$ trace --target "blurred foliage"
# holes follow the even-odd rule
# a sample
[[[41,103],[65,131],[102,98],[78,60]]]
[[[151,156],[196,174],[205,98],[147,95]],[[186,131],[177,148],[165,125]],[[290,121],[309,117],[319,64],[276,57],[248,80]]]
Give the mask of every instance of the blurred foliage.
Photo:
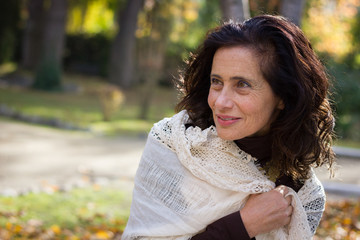
[[[337,134],[340,139],[350,139],[360,141],[360,71],[349,68],[349,66],[333,62],[330,64],[328,64],[328,69],[330,74],[334,79],[332,88],[335,111],[337,116],[336,129]]]
[[[353,24],[358,24],[355,22],[360,2],[357,0],[310,0],[308,6],[302,27],[305,33],[311,42],[316,51],[326,53],[331,57],[337,61],[342,61],[347,55],[353,51],[352,36],[351,28]]]
[[[136,32],[138,46],[146,46],[148,38],[159,41],[161,38],[168,37],[168,39],[160,42],[166,42],[164,66],[164,72],[160,78],[160,83],[171,87],[174,76],[177,77],[179,69],[183,66],[185,60],[190,52],[194,51],[198,45],[205,36],[207,30],[218,25],[221,13],[220,12],[218,0],[182,0],[160,1],[146,0],[144,10],[139,14],[138,23],[138,29]],[[156,22],[161,18],[172,23],[166,34],[154,31],[155,24],[149,19],[149,14],[156,2],[161,5],[161,16],[153,18]],[[142,51],[139,51],[137,65],[141,64],[142,55]],[[143,66],[138,66],[140,72]]]
[[[185,56],[182,53],[186,54],[186,51],[195,49],[199,43],[204,37],[208,29],[209,29],[217,25],[216,19],[220,19],[220,13],[218,7],[218,2],[213,0],[208,1],[198,0],[194,1],[188,0],[187,1],[173,0],[174,2],[172,9],[170,14],[173,16],[174,20],[173,27],[171,32],[169,36],[171,43],[175,45],[180,44],[182,48],[178,56]],[[169,45],[168,49],[171,51],[172,45]],[[180,50],[178,47],[174,49]]]
[[[277,14],[279,11],[281,1],[279,0],[251,0],[250,2],[249,0],[249,4],[251,15],[251,16],[255,16],[257,15],[266,13],[271,14]]]
[[[360,59],[360,2],[356,0],[309,0],[302,28],[327,68],[333,84],[332,88],[334,105],[337,119],[336,126],[336,131],[339,138],[360,141],[360,69],[357,64],[357,59]]]
[[[114,19],[116,16],[116,9],[125,3],[125,0],[76,0],[72,1],[68,1],[70,5],[68,17],[67,32],[71,34],[81,34],[85,33],[90,34],[109,33],[113,33],[115,29]]]
[[[353,50],[349,55],[347,61],[349,66],[353,67],[352,68],[360,71],[360,6],[358,6],[358,11],[356,16],[353,21],[351,32],[352,32],[352,40]]]
[[[360,239],[360,199],[356,200],[351,200],[329,201],[326,204],[325,211],[323,215],[322,219],[316,233],[314,240],[319,240],[323,239],[328,240],[356,240]]]
[[[204,39],[206,34],[208,30],[215,27],[219,25],[221,17],[221,14],[218,1],[216,0],[209,0],[207,1],[199,0],[192,4],[188,4],[183,7],[183,12],[178,12],[174,25],[172,33],[170,35],[170,43],[168,47],[168,56],[177,57],[181,62],[188,57],[189,52],[194,51],[197,47],[200,42]]]
[[[126,193],[119,190],[114,187],[107,187],[95,185],[81,189],[74,189],[68,192],[60,192],[57,186],[47,184],[47,193],[32,193],[17,197],[0,197],[0,239],[4,240],[17,239],[37,239],[41,240],[50,239],[67,239],[72,240],[99,239],[117,239],[124,229],[129,212],[131,199]]]
[[[108,85],[108,86],[101,88],[96,91],[96,93],[99,99],[102,111],[104,121],[110,121],[115,113],[117,112],[124,101],[124,95],[122,91],[116,86]]]

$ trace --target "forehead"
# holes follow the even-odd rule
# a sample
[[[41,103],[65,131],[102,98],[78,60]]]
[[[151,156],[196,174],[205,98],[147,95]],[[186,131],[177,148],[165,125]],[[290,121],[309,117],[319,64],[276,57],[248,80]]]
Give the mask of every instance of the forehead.
[[[213,58],[212,69],[212,73],[234,74],[257,75],[261,75],[259,58],[256,53],[252,48],[241,46],[232,46],[228,47],[223,47],[218,49],[215,53]]]

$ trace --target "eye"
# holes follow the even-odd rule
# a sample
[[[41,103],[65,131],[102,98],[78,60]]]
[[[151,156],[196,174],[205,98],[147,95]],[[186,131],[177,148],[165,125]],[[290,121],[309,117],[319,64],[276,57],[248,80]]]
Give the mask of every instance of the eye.
[[[242,88],[251,87],[251,85],[245,81],[241,80],[239,81],[238,82],[236,86],[239,88]]]
[[[221,80],[217,79],[218,78],[211,77],[210,82],[212,86],[222,85],[222,84]]]

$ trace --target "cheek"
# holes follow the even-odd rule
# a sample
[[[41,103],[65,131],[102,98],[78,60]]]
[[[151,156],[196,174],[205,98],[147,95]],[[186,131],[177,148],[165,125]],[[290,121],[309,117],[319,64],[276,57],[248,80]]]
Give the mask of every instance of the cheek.
[[[262,99],[252,98],[242,98],[241,101],[238,101],[238,107],[242,113],[243,113],[247,120],[249,120],[252,122],[261,122],[268,119],[268,115],[270,115],[271,109],[267,101],[263,101]]]
[[[265,99],[267,100],[263,99],[263,100],[258,102],[256,106],[253,106],[254,112],[254,117],[259,119],[257,120],[259,121],[271,121],[274,111],[275,113],[276,107],[275,109],[274,99],[270,98]]]
[[[240,99],[236,99],[235,101],[237,105],[238,109],[240,109],[242,113],[251,115],[251,116],[257,113],[258,112],[258,108],[259,106],[257,102],[252,98],[250,98],[244,97]]]

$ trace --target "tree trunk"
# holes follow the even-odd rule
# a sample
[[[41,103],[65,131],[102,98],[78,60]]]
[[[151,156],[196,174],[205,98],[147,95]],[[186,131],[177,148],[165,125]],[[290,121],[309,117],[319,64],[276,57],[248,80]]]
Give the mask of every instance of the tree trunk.
[[[50,57],[54,57],[54,60],[61,66],[65,41],[66,18],[67,12],[67,0],[52,0],[48,12],[47,11],[46,23],[44,31],[43,57],[47,58]]]
[[[34,70],[40,60],[42,50],[43,42],[44,17],[45,13],[44,8],[44,0],[28,0],[27,5],[29,16],[27,21],[25,30],[24,34],[23,47],[23,52],[21,64],[23,68]]]
[[[41,55],[41,60],[36,67],[36,73],[35,80],[33,84],[34,88],[45,90],[61,90],[61,84],[62,61],[65,38],[66,15],[67,11],[67,0],[52,0],[48,9],[46,13],[46,18],[44,30],[43,35],[43,41]]]
[[[135,36],[135,32],[137,27],[137,19],[139,11],[141,10],[144,4],[144,0],[128,0],[124,9],[122,13],[119,18],[119,30],[114,40],[112,47],[110,59],[110,63],[109,76],[110,82],[112,82],[123,88],[127,88],[131,87],[133,81],[134,59]]]
[[[282,0],[282,2],[280,8],[280,14],[285,17],[289,19],[298,26],[300,26],[304,7],[306,2],[306,0]]]
[[[226,21],[232,20],[241,22],[251,17],[250,16],[249,4],[248,0],[220,0],[220,6],[222,11],[223,19]]]

